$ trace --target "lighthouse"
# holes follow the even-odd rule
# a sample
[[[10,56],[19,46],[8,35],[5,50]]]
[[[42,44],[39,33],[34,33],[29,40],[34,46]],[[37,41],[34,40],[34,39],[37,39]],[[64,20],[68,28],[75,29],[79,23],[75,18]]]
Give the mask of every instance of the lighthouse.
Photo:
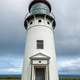
[[[58,80],[58,75],[56,61],[55,45],[54,42],[54,30],[56,25],[55,18],[51,13],[51,7],[50,3],[46,0],[33,0],[30,4],[28,10],[29,11],[28,15],[26,15],[24,23],[24,26],[26,30],[26,36],[25,49],[24,60],[23,67],[22,80]]]

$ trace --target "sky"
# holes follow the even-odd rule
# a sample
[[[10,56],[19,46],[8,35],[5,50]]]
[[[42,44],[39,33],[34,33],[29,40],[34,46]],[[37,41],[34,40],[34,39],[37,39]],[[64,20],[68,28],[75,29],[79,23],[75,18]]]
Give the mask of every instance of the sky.
[[[0,0],[0,75],[3,74],[21,74],[22,72],[23,60],[25,44],[25,40],[27,36],[26,34],[26,30],[24,28],[24,23],[25,15],[27,14],[28,10],[28,6],[31,1],[32,0]],[[47,0],[51,3],[52,7],[52,12],[55,16],[56,23],[56,27],[54,32],[55,42],[55,46],[57,59],[58,71],[61,74],[80,74],[80,33],[80,1],[78,0]]]

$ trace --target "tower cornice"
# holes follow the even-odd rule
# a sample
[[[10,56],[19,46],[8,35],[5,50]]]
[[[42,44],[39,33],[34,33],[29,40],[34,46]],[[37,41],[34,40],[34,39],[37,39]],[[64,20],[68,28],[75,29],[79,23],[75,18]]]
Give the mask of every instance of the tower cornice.
[[[42,14],[36,14],[34,15],[30,15],[26,17],[24,22],[24,26],[27,31],[28,27],[28,22],[33,19],[37,17],[42,17],[42,16],[47,19],[49,19],[52,23],[53,31],[55,28],[56,24],[54,16],[50,15],[52,16],[48,15]]]

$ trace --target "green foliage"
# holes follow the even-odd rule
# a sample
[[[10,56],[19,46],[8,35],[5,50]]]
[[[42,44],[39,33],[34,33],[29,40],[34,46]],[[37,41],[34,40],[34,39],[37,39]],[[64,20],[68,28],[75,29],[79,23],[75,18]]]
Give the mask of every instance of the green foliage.
[[[79,78],[77,77],[73,77],[75,78],[71,77],[63,77],[61,76],[60,75],[59,80],[80,80],[80,76]],[[0,80],[21,80],[21,76],[20,78],[18,77],[19,78],[15,77],[7,77],[5,78],[0,78]]]
[[[80,78],[76,78],[70,77],[60,77],[59,80],[80,80]]]
[[[5,78],[0,78],[0,80],[22,80],[19,78],[12,78],[9,77]]]

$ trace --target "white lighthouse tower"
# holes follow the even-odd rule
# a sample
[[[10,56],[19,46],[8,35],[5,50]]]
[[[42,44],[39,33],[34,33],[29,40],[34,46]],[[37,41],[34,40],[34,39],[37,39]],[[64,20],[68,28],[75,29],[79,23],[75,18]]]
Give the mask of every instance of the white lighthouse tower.
[[[27,36],[26,41],[25,52],[24,59],[23,72],[22,76],[22,80],[58,80],[58,76],[56,62],[55,48],[54,41],[54,34],[53,32],[55,28],[55,20],[54,16],[51,15],[51,6],[47,0],[34,0],[30,3],[29,8],[29,15],[27,15],[25,20],[24,23],[24,24],[26,31]]]

